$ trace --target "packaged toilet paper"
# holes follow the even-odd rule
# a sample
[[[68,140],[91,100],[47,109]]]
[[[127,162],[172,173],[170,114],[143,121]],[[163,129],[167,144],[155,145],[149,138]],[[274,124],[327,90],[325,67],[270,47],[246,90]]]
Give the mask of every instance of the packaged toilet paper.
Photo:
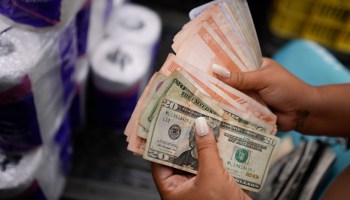
[[[90,21],[88,33],[88,52],[93,52],[102,40],[104,36],[105,32],[105,26],[113,9],[113,1],[111,0],[93,0],[91,3],[91,8]]]
[[[107,25],[106,29],[106,33],[107,37],[114,37],[134,43],[142,45],[151,49],[158,41],[160,37],[161,31],[161,22],[160,18],[157,13],[146,7],[139,5],[128,3],[121,6],[113,12]]]
[[[149,69],[151,59],[150,54],[138,45],[129,43],[115,38],[106,40],[95,50],[92,59],[92,76],[94,91],[93,98],[93,113],[94,123],[101,126],[111,128],[123,128],[126,124],[137,102],[140,90],[141,84],[147,77],[147,73]]]
[[[20,199],[27,200],[57,200],[61,195],[64,188],[67,173],[69,169],[72,151],[71,142],[71,134],[68,117],[62,123],[52,140],[50,144],[45,144],[35,149],[23,154],[12,154],[0,152],[0,199],[5,200]]]
[[[112,37],[124,40],[126,40],[131,43],[135,43],[143,46],[148,48],[152,51],[158,43],[160,38],[162,25],[161,24],[161,20],[158,14],[152,10],[144,6],[139,5],[130,3],[126,3],[114,11],[111,16],[107,24],[106,29],[106,33],[107,37]]]
[[[92,0],[85,0],[85,1],[78,13],[77,13],[75,21],[76,21],[77,42],[78,48],[78,56],[81,56],[86,54],[87,53],[88,39],[88,33],[89,29],[90,21],[91,8]]]
[[[70,170],[73,151],[72,136],[72,129],[68,113],[67,114],[67,118],[66,116],[60,127],[55,135],[53,139],[54,140],[54,144],[50,145],[53,147],[53,152],[56,152],[60,161],[59,163],[60,165],[61,173],[62,173],[66,176],[67,176]]]
[[[36,175],[42,166],[43,164],[44,155],[43,148],[39,148],[32,151],[25,155],[15,155],[0,153],[0,163],[1,167],[0,180],[0,199],[10,199],[27,194],[27,196],[40,196],[39,200],[40,199],[45,199],[45,197],[35,178]],[[35,190],[32,192],[29,190]]]
[[[155,70],[155,58],[158,52],[159,42],[161,34],[162,29],[162,25],[161,20],[158,14],[154,11],[147,7],[131,3],[125,3],[113,11],[109,20],[106,27],[106,37],[114,38],[136,44],[143,48],[150,54],[151,58],[151,67],[150,67],[144,82],[141,84],[141,88],[145,88],[148,81],[151,75]]]
[[[8,152],[24,152],[35,148],[44,142],[49,140],[57,130],[64,117],[72,100],[75,86],[75,83],[73,78],[77,53],[76,45],[75,28],[72,24],[59,30],[43,32],[38,31],[26,30],[16,27],[10,26],[4,22],[0,22],[0,43],[4,44],[0,46],[0,97],[0,139],[0,150]]]
[[[71,106],[69,113],[70,111],[70,117],[72,129],[77,131],[81,130],[84,126],[86,121],[86,108],[87,88],[87,84],[89,71],[89,67],[88,60],[87,56],[80,56],[77,61],[76,65],[75,80],[77,85],[74,97]]]
[[[28,25],[34,27],[48,27],[60,24],[64,26],[72,20],[84,1],[84,0],[27,0],[9,0],[3,1],[0,5],[0,14],[12,20],[17,23]]]

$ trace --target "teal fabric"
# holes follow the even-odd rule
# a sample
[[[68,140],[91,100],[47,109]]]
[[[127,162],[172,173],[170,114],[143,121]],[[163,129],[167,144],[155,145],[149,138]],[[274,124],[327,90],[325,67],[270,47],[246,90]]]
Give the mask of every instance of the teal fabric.
[[[278,62],[291,72],[301,79],[309,84],[316,86],[331,84],[346,83],[350,83],[350,70],[343,65],[327,50],[321,46],[313,42],[305,40],[295,40],[290,42],[278,51],[272,58]],[[330,182],[345,168],[350,164],[350,151],[345,151],[345,144],[335,144],[332,149],[336,153],[337,157],[335,162],[331,168],[322,192],[319,195],[319,199]],[[292,136],[295,145],[298,145],[302,137],[303,137],[309,140],[321,139],[329,141],[336,141],[334,138],[309,136],[303,136],[296,131],[292,131],[287,133],[278,133],[278,135],[282,137],[286,135]]]

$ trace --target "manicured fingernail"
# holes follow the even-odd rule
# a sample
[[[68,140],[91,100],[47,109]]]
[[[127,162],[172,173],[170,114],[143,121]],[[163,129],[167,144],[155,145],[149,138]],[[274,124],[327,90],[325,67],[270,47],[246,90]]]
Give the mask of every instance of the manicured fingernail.
[[[224,67],[220,65],[214,64],[213,64],[212,68],[214,73],[222,77],[223,78],[230,78],[231,74],[231,72]]]
[[[195,120],[196,130],[197,135],[201,136],[202,137],[208,134],[209,132],[209,128],[207,124],[206,119],[204,117],[200,117]]]

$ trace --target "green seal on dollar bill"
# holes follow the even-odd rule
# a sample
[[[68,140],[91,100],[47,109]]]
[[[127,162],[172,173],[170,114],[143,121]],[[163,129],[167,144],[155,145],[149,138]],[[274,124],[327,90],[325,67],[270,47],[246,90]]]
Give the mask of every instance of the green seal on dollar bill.
[[[246,149],[240,148],[242,149],[238,149],[235,154],[235,158],[237,162],[238,161],[240,163],[245,163],[247,161],[249,154],[249,153]]]

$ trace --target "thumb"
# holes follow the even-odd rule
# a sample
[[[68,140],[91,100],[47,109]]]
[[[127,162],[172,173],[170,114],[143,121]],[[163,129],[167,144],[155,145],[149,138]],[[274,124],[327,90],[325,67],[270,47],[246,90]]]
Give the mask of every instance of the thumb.
[[[219,153],[213,132],[213,131],[208,125],[205,118],[204,117],[200,117],[198,118],[197,118],[195,123],[196,129],[196,134],[195,138],[198,155],[198,160],[199,166],[198,171],[198,175],[203,174],[208,174],[208,172],[212,172],[217,170],[219,166],[223,168],[221,158],[220,160]]]
[[[258,70],[246,72],[231,73],[229,70],[222,66],[214,64],[213,67],[213,72],[217,75],[220,80],[233,87],[239,90],[251,90],[258,91],[262,89],[263,87],[262,82],[263,84],[263,79],[265,76],[260,72],[264,71],[259,69]]]

